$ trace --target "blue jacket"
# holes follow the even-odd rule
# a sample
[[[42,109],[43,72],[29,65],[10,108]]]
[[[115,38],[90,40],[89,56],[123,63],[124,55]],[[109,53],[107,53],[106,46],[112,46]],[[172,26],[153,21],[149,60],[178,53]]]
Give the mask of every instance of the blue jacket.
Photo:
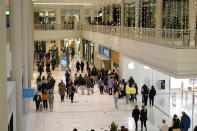
[[[186,117],[182,117],[181,120],[181,128],[184,129],[189,129],[190,127],[191,122],[189,117],[187,115]]]

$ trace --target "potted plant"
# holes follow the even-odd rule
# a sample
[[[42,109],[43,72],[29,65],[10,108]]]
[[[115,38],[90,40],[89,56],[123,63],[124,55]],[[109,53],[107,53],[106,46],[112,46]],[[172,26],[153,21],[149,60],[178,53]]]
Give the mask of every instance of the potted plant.
[[[118,131],[118,125],[113,121],[109,127],[110,129],[110,131]]]

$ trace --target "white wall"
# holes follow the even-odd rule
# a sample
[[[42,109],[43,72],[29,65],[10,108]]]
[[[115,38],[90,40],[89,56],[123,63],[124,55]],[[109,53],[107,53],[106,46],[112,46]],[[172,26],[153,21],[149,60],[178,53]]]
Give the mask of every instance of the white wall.
[[[98,33],[86,31],[83,31],[83,38],[94,42],[95,43],[101,44],[118,51],[133,59],[138,61],[141,63],[145,64],[154,69],[162,72],[171,76],[173,76],[177,78],[181,78],[192,77],[196,78],[197,76],[197,60],[196,62],[197,54],[197,49],[179,49],[166,47],[149,43],[144,42],[136,41],[129,39],[120,38],[116,36],[109,35]]]
[[[80,38],[81,36],[81,31],[79,30],[67,30],[69,31],[65,30],[51,30],[53,31],[49,30],[35,30],[34,33],[34,40],[61,40],[67,38]]]
[[[122,79],[123,77],[126,81],[132,76],[138,85],[138,86],[140,90],[143,85],[144,84],[148,85],[149,89],[152,84],[153,84],[157,90],[160,90],[159,81],[160,80],[165,80],[166,84],[166,90],[170,89],[169,88],[169,76],[167,75],[152,69],[149,67],[148,69],[144,67],[146,65],[143,65],[133,60],[132,59],[125,56],[123,56],[122,59],[123,59],[121,65],[122,63]],[[128,65],[131,63],[133,63],[134,67],[133,69],[130,69]]]

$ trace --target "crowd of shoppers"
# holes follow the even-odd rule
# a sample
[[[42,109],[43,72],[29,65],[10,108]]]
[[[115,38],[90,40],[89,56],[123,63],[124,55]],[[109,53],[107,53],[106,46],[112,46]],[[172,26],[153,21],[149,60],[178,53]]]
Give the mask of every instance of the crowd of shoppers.
[[[126,97],[126,104],[130,105],[134,105],[137,101],[138,89],[137,83],[135,81],[132,76],[127,82],[123,79],[120,79],[117,72],[115,70],[111,71],[110,70],[98,69],[94,66],[91,69],[88,62],[86,62],[86,66],[87,74],[83,74],[85,65],[83,61],[77,61],[76,65],[76,69],[77,73],[76,72],[72,81],[71,76],[71,72],[67,71],[65,72],[66,83],[62,79],[58,86],[58,91],[60,96],[61,102],[64,102],[65,97],[71,100],[72,104],[74,101],[74,95],[80,90],[81,94],[84,95],[86,94],[89,95],[94,93],[94,87],[97,83],[101,95],[107,94],[109,95],[113,95],[115,108],[118,110],[118,99]],[[45,56],[46,61],[43,65],[42,61],[38,66],[39,75],[37,79],[37,90],[33,99],[36,105],[36,111],[44,109],[44,110],[48,110],[48,103],[51,111],[53,111],[54,93],[55,80],[52,76],[50,66],[54,70],[56,66],[55,59],[50,59],[50,55],[48,52]],[[148,120],[147,115],[147,105],[149,100],[150,107],[154,106],[154,99],[156,95],[156,90],[152,84],[151,89],[145,84],[141,87],[142,105],[141,111],[136,104],[132,112],[132,116],[135,122],[136,130],[138,129],[138,121],[141,120],[141,129],[145,128],[147,131],[147,126],[146,121]],[[166,120],[162,119],[162,124],[158,126],[160,131],[187,131],[190,127],[190,119],[188,115],[183,111],[181,121],[175,113],[171,123],[170,127],[166,124]],[[42,72],[44,72],[44,65],[46,65],[47,78],[44,76],[42,76]],[[81,71],[82,74],[77,74]]]

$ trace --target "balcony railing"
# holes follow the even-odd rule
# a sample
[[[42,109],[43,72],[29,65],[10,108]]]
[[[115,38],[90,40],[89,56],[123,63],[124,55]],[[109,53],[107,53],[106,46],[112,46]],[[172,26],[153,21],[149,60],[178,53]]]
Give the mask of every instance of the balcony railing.
[[[159,45],[168,46],[168,47],[183,48],[187,47],[190,48],[196,48],[197,45],[190,47],[190,34],[192,31],[193,30],[173,29],[163,29],[147,28],[143,28],[137,27],[139,28],[131,27],[112,26],[106,25],[83,25],[83,30],[87,31],[103,33],[104,34],[118,36],[122,38],[130,39],[140,41],[147,42]]]
[[[178,48],[196,48],[197,46],[197,44],[191,47],[190,44],[190,34],[195,30],[171,29],[157,29],[153,28],[127,27],[118,26],[100,25],[90,25],[84,24],[84,25],[64,24],[60,25],[54,24],[35,24],[34,27],[35,30],[82,30],[87,31],[96,32],[108,35],[117,36],[123,38],[134,40],[141,41],[164,46]],[[195,42],[196,44],[196,39]]]
[[[81,29],[79,25],[80,24],[59,24],[61,25],[57,24],[34,24],[34,29],[37,30],[80,30]]]

